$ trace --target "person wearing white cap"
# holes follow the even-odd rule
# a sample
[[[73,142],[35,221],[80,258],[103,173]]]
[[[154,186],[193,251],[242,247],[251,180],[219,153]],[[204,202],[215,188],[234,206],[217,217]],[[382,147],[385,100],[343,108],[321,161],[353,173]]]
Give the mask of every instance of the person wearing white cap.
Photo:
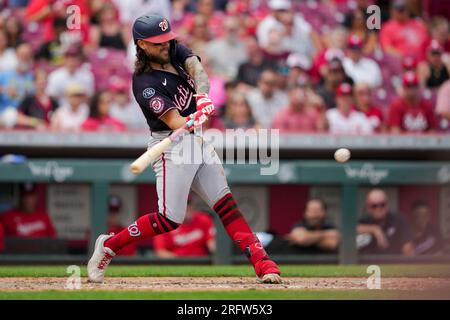
[[[354,81],[358,83],[365,82],[369,84],[372,88],[376,88],[382,85],[382,73],[380,68],[378,64],[375,60],[368,57],[364,56],[363,49],[364,43],[362,38],[357,35],[351,35],[348,39],[347,54],[344,58],[342,62],[346,74],[350,76]]]
[[[79,130],[89,114],[89,108],[85,101],[86,101],[86,89],[81,85],[77,83],[70,83],[65,90],[66,102],[59,108],[56,111],[52,117],[50,125],[52,130],[63,131],[75,131]]]
[[[262,20],[257,29],[257,36],[259,45],[264,49],[269,45],[269,34],[271,30],[275,30],[282,34],[281,45],[284,51],[301,53],[311,58],[312,58],[318,48],[317,47],[319,42],[315,40],[317,38],[311,26],[301,15],[291,13],[292,5],[290,0],[270,0],[268,3],[272,13]]]

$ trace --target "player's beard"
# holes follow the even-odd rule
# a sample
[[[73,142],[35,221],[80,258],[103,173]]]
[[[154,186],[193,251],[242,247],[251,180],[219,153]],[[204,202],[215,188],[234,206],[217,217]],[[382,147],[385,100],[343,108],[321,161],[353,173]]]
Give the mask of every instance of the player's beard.
[[[170,61],[170,55],[167,55],[167,58],[164,57],[160,55],[154,55],[147,52],[146,53],[148,57],[151,62],[156,63],[161,65],[168,64]]]

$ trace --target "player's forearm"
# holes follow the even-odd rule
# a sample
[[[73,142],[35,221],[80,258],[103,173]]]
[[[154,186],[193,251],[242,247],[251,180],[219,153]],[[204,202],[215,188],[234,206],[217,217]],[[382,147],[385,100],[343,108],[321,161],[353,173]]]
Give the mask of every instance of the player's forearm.
[[[160,119],[168,126],[173,130],[180,128],[186,123],[187,119],[186,117],[181,116],[177,110],[178,109],[172,109],[165,113]]]
[[[197,93],[209,93],[210,87],[208,76],[201,63],[197,57],[193,56],[186,59],[185,66],[186,70],[190,76],[194,79]]]

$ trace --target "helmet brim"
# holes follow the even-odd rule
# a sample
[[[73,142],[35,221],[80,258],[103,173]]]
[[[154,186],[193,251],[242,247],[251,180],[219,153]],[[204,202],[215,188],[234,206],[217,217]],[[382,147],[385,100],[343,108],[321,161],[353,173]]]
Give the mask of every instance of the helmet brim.
[[[143,39],[141,39],[152,43],[162,43],[167,42],[174,39],[178,37],[178,36],[175,32],[171,31],[170,32],[159,35],[158,36],[150,37]]]

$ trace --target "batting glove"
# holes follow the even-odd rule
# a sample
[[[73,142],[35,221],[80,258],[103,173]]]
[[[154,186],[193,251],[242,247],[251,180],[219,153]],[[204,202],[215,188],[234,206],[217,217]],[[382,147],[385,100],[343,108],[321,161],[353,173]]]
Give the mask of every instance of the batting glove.
[[[196,127],[200,126],[208,120],[208,116],[200,110],[194,113],[190,114],[186,119],[186,122],[189,122],[193,120],[193,124],[192,122],[187,128],[188,130],[192,130],[195,126]]]
[[[203,93],[201,94],[197,94],[195,95],[196,101],[196,106],[198,111],[200,111],[208,117],[214,112],[215,108],[215,107],[211,99],[209,98],[207,93]]]

